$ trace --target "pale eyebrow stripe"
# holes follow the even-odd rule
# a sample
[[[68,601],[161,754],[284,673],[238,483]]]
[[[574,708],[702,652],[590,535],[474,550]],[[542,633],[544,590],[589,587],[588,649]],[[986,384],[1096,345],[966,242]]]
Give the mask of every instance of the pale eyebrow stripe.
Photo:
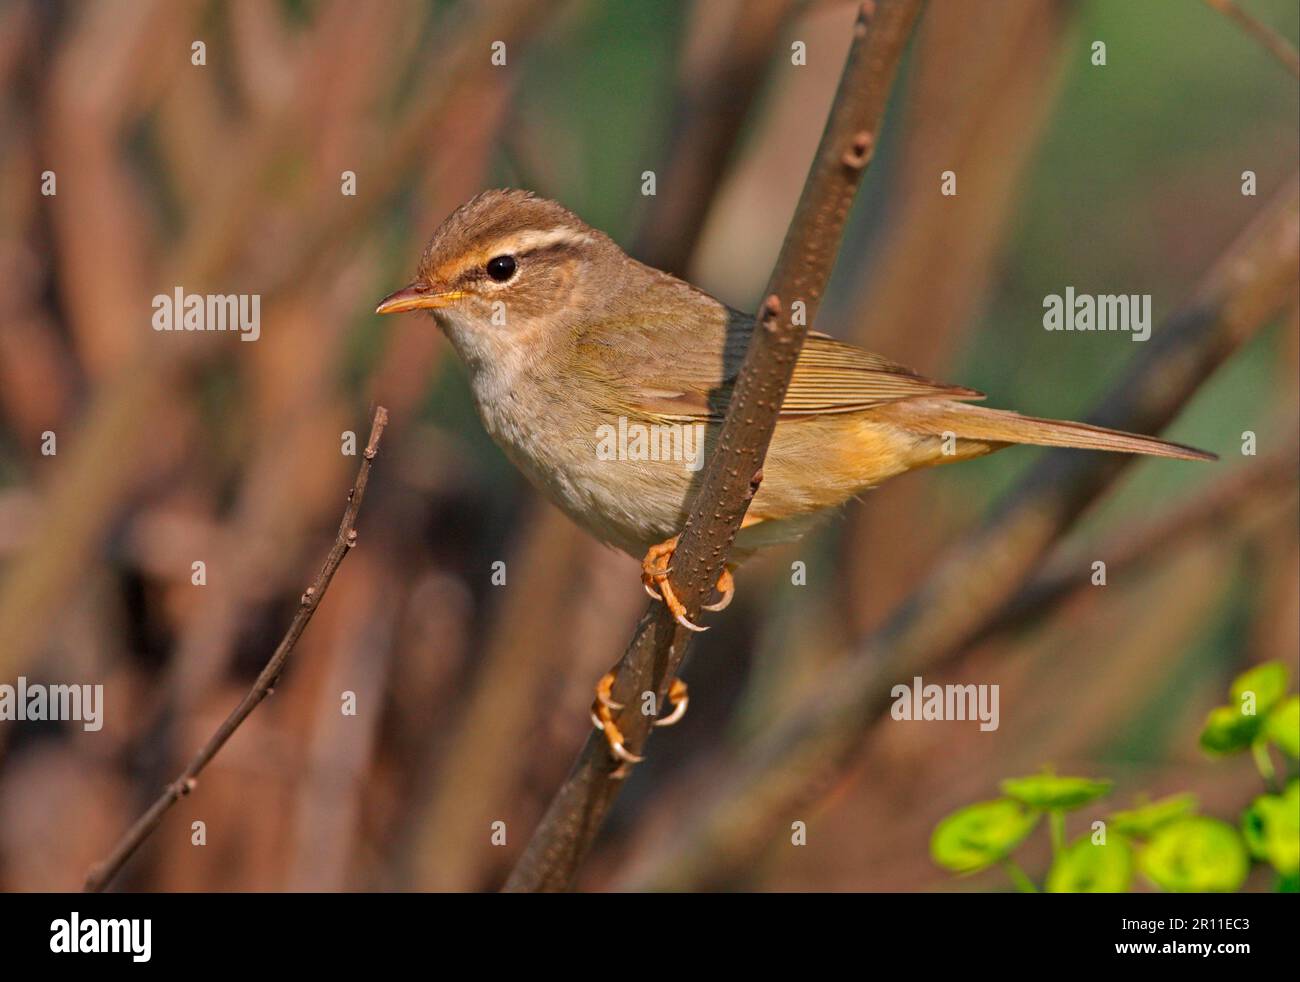
[[[506,254],[520,256],[548,249],[558,249],[594,243],[593,237],[576,229],[560,227],[541,231],[531,230],[505,236],[495,242],[492,249],[484,252],[490,257]],[[463,267],[451,277],[452,283],[481,278],[484,274],[483,262],[475,261]]]
[[[508,253],[515,254],[524,253],[556,246],[574,246],[591,244],[593,240],[589,235],[574,229],[564,228],[557,228],[544,231],[527,231],[506,237],[499,241],[493,251],[496,254]]]

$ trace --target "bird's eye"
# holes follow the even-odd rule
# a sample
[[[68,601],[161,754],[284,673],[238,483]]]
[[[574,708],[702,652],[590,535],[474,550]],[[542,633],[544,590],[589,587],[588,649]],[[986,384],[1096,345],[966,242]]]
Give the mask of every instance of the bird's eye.
[[[500,282],[508,281],[515,273],[517,266],[515,258],[510,255],[500,255],[489,260],[486,265],[486,271],[489,277],[495,281]]]

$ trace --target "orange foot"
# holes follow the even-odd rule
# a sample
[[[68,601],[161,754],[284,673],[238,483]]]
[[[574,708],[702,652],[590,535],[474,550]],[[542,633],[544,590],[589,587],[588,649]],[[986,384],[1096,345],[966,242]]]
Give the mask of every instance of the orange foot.
[[[642,562],[642,580],[647,593],[654,599],[663,601],[680,625],[692,631],[701,632],[708,629],[695,624],[687,618],[685,606],[676,598],[668,580],[671,569],[671,560],[678,542],[678,535],[665,541],[651,546]],[[725,609],[732,601],[734,594],[733,564],[726,564],[717,581],[716,588],[721,597],[716,603],[703,606],[705,610],[718,611]]]
[[[592,724],[604,734],[612,754],[621,764],[614,777],[625,777],[627,765],[641,762],[644,758],[627,750],[623,736],[612,717],[613,713],[623,709],[623,705],[612,700],[611,694],[616,674],[612,670],[601,677],[595,688],[595,698],[591,710]],[[667,697],[672,709],[669,715],[655,721],[655,726],[670,726],[679,721],[685,714],[689,700],[687,685],[680,679],[674,679],[670,686]]]

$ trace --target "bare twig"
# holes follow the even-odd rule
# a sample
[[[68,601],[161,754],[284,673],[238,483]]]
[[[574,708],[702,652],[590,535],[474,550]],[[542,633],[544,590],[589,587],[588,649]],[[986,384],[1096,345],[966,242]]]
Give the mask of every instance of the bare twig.
[[[831,786],[853,759],[870,727],[888,707],[891,688],[896,681],[933,670],[962,648],[1034,570],[1041,556],[1133,460],[1117,454],[1086,454],[1065,450],[1048,452],[982,524],[947,553],[895,614],[849,657],[837,661],[825,683],[725,767],[726,778],[680,823],[691,830],[658,858],[654,872],[630,885],[642,889],[691,889],[715,883],[750,866],[769,843],[772,830]],[[1300,179],[1294,177],[1218,261],[1192,299],[1172,315],[1089,420],[1100,425],[1155,433],[1164,427],[1217,367],[1296,297],[1295,269],[1300,259]]]
[[[341,562],[357,541],[356,520],[388,417],[386,408],[378,407],[375,412],[369,437],[356,479],[348,495],[348,501],[335,542],[313,583],[302,595],[299,608],[289,628],[248,693],[174,781],[169,784],[150,807],[119,841],[107,858],[92,868],[86,879],[85,888],[89,893],[103,890],[142,843],[158,826],[169,809],[194,789],[197,776],[215,756],[244,721],[270,693],[295,645],[310,621]]]
[[[874,140],[901,54],[919,11],[919,0],[864,3],[855,26],[855,35],[820,144],[775,267],[717,441],[674,556],[671,586],[688,611],[695,615],[710,594],[761,477],[762,464],[796,360],[830,274],[850,206],[872,154]],[[574,768],[552,802],[505,888],[514,891],[561,890],[570,884],[621,785],[602,735],[590,736]],[[650,605],[621,661],[612,696],[617,703],[640,707],[639,693],[653,691],[659,706],[686,653],[688,639],[662,606]],[[648,734],[651,719],[633,710],[617,719],[628,749],[638,754]],[[804,303],[807,315],[797,323],[789,315],[795,300]]]
[[[1300,79],[1300,55],[1290,43],[1274,30],[1245,11],[1233,0],[1204,0],[1207,4],[1236,22],[1245,32],[1249,34],[1294,75]]]

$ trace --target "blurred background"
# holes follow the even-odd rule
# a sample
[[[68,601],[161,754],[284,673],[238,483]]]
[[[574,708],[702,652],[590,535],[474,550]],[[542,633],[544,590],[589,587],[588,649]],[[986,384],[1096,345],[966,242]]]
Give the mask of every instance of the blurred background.
[[[590,540],[537,496],[480,429],[461,368],[429,317],[374,317],[376,300],[409,280],[424,242],[451,209],[487,186],[523,186],[560,201],[644,260],[682,274],[735,307],[754,309],[805,177],[849,43],[852,2],[450,2],[311,0],[4,0],[0,23],[0,682],[103,683],[105,723],[0,722],[0,890],[71,890],[237,703],[273,650],[331,543],[358,460],[339,451],[348,430],[363,444],[376,403],[392,413],[351,552],[277,686],[116,881],[131,890],[477,890],[498,888],[586,736],[592,683],[618,658],[645,603],[635,562]],[[1165,436],[1222,454],[1217,465],[1142,460],[1070,533],[1051,560],[1068,568],[1146,541],[1156,520],[1208,495],[1222,498],[1212,513],[1127,562],[1105,590],[1085,586],[970,646],[942,679],[1001,684],[1001,725],[878,722],[835,787],[771,830],[771,849],[745,867],[675,869],[669,844],[691,833],[696,801],[742,748],[900,603],[929,567],[1036,459],[1031,448],[896,480],[853,504],[809,539],[745,566],[736,603],[694,644],[691,713],[655,738],[583,870],[578,887],[785,890],[1007,890],[999,871],[955,881],[928,858],[929,833],[940,817],[1041,766],[1116,780],[1115,801],[1193,790],[1206,813],[1232,820],[1262,787],[1248,756],[1211,762],[1196,746],[1201,723],[1235,674],[1263,659],[1297,660],[1300,586],[1295,473],[1298,315],[1294,302],[1208,382]],[[908,51],[818,326],[933,376],[987,391],[990,405],[1070,419],[1084,416],[1142,346],[1123,335],[1044,332],[1042,298],[1065,291],[1151,294],[1155,329],[1297,167],[1297,82],[1229,19],[1199,1],[930,0]],[[261,339],[153,331],[151,297],[175,290],[261,295]],[[1242,0],[1252,13],[1294,44],[1300,19],[1294,0]],[[1024,859],[1036,877],[1048,861],[1045,838]],[[790,848],[790,820],[808,823],[808,845]],[[937,194],[942,170],[958,173],[957,197]],[[1257,456],[1241,454],[1243,431],[1257,433]],[[1241,194],[1245,170],[1257,175],[1258,197]],[[807,586],[791,585],[793,562],[806,564]],[[1106,42],[1106,66],[1090,63],[1095,40]],[[1265,869],[1246,888],[1272,888]]]

